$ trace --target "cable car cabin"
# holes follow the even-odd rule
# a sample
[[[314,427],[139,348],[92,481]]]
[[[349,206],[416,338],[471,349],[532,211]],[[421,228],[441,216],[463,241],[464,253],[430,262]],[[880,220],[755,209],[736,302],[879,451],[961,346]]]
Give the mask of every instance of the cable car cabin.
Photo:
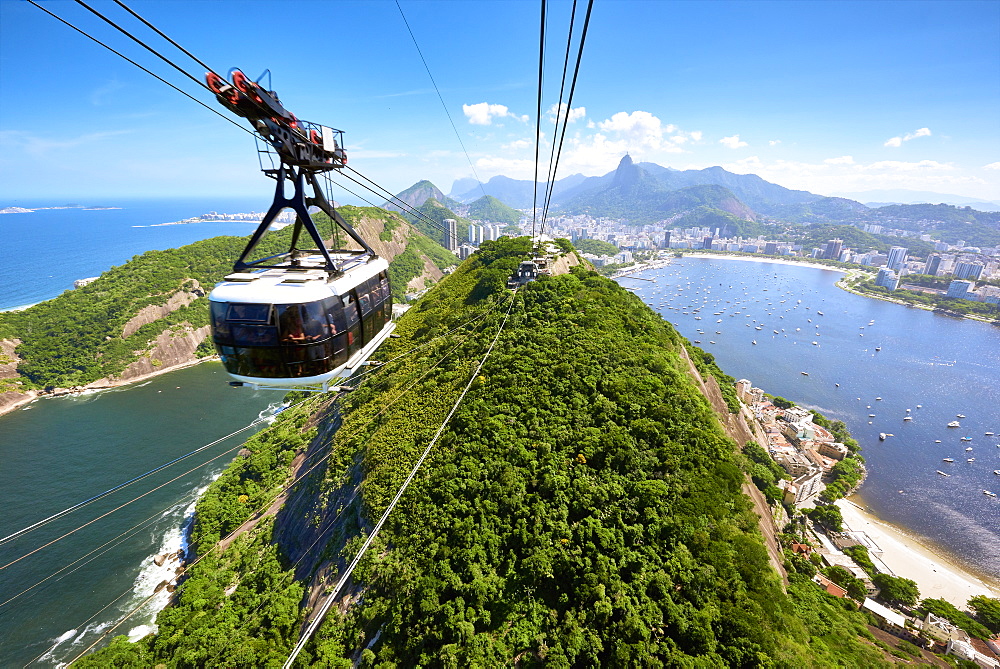
[[[301,259],[300,266],[275,268],[228,275],[210,294],[213,341],[227,371],[237,383],[254,387],[329,389],[331,379],[349,376],[362,365],[395,328],[391,320],[392,305],[387,262],[379,257],[351,268],[331,280],[326,271],[309,267],[311,258]]]
[[[511,276],[507,282],[507,288],[514,289],[536,279],[539,274],[539,270],[538,265],[533,261],[529,260],[521,262],[519,267]]]

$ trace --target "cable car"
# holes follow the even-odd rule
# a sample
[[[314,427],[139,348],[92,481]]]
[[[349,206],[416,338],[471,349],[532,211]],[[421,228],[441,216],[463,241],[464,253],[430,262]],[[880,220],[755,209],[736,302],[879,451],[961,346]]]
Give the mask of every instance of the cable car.
[[[392,305],[387,262],[381,258],[358,264],[331,279],[322,267],[323,257],[316,255],[300,259],[298,266],[229,274],[210,294],[213,341],[227,371],[234,380],[233,385],[269,388],[308,388],[317,386],[326,391],[334,379],[351,376],[395,329],[391,319]]]
[[[273,202],[229,274],[210,293],[212,340],[234,386],[327,391],[333,379],[351,376],[393,331],[392,303],[387,261],[379,256],[329,202],[317,175],[346,166],[346,155],[340,147],[340,131],[299,120],[281,106],[276,94],[250,81],[238,70],[234,70],[232,86],[213,73],[208,73],[208,83],[223,105],[251,121],[264,148],[258,152],[271,158],[271,169],[261,166],[265,175],[276,180]],[[287,208],[297,213],[288,251],[256,260],[249,258],[279,214]],[[310,206],[324,212],[355,244],[355,248],[328,248],[311,217]],[[307,237],[316,247],[302,249],[299,243]],[[290,197],[285,194],[289,181],[295,189]]]

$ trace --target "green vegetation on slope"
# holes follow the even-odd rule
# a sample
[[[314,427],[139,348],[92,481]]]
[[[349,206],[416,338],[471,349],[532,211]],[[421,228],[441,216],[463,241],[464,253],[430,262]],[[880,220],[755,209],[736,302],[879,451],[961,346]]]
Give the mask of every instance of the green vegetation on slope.
[[[865,619],[811,583],[793,580],[788,597],[768,562],[732,444],[686,370],[680,335],[636,297],[593,273],[577,269],[570,275],[542,278],[520,290],[500,341],[437,445],[353,578],[356,598],[345,614],[334,608],[299,661],[347,668],[358,654],[366,666],[640,665],[665,666],[878,666],[881,654],[859,641]],[[502,282],[530,248],[527,238],[490,242],[407,313],[380,357],[388,359],[426,343],[425,347],[385,367],[347,397],[324,482],[311,491],[317,505],[302,521],[318,528],[361,504],[367,519],[377,518],[455,401],[496,332],[511,297]],[[179,589],[177,604],[159,615],[159,634],[133,645],[118,641],[80,666],[219,663],[262,665],[276,662],[295,642],[297,630],[286,603],[299,592],[289,578],[291,564],[272,549],[300,539],[275,533],[266,525],[221,554],[201,562]],[[276,479],[266,468],[288,460],[308,436],[309,420],[303,411],[266,431],[201,504],[194,546],[203,555],[216,537],[237,526]],[[335,532],[324,553],[340,565],[356,551],[359,541]],[[339,492],[354,490],[353,471],[364,470],[361,498],[345,503]]]
[[[521,217],[520,212],[510,207],[491,195],[485,195],[470,204],[468,214],[471,219],[495,223],[506,223],[517,224]]]
[[[209,324],[207,292],[230,271],[247,240],[242,237],[215,237],[175,249],[147,252],[103,273],[98,280],[22,311],[0,313],[0,338],[22,340],[15,352],[22,361],[18,367],[22,389],[82,386],[122,371],[131,363],[146,353],[155,338],[166,330],[180,332],[184,323],[196,328]],[[406,251],[389,263],[395,299],[401,299],[407,282],[424,271],[424,255],[440,268],[455,265],[459,259],[431,240],[409,229]],[[201,296],[165,317],[147,324],[126,338],[122,338],[123,328],[144,306],[163,305],[180,290],[195,291],[196,281]],[[363,220],[380,224],[381,232],[394,230],[405,222],[395,214],[376,208],[346,207],[339,210],[348,222],[358,228]],[[259,258],[287,250],[292,230],[291,226],[264,236],[254,255]],[[330,235],[330,219],[320,212],[315,218],[320,233]],[[203,344],[198,352],[211,353],[211,346]]]
[[[468,240],[468,227],[471,221],[456,214],[450,209],[440,203],[437,199],[430,197],[417,210],[424,216],[419,216],[412,214],[404,214],[408,221],[422,233],[439,244],[444,244],[447,227],[443,220],[452,219],[457,221],[457,231],[458,242],[462,243]],[[431,219],[434,223],[429,223],[424,217]]]
[[[579,239],[574,244],[575,248],[582,253],[590,253],[599,256],[613,256],[619,253],[620,249],[612,243],[595,239]]]

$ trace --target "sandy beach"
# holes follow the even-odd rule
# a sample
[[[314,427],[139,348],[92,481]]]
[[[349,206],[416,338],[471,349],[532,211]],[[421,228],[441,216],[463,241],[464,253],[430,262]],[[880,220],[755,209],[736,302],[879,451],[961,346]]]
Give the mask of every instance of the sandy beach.
[[[796,261],[770,257],[759,257],[739,255],[708,254],[704,253],[683,253],[684,257],[732,260],[776,264],[795,266],[805,266],[837,272],[846,273],[847,270],[818,263],[813,263],[802,261]]]
[[[921,598],[933,597],[946,600],[962,609],[967,609],[966,603],[971,596],[982,595],[996,598],[1000,596],[1000,584],[994,583],[989,584],[918,542],[902,530],[885,523],[850,500],[840,500],[836,503],[840,508],[846,525],[852,530],[866,532],[883,550],[882,561],[898,576],[911,579],[917,583]]]

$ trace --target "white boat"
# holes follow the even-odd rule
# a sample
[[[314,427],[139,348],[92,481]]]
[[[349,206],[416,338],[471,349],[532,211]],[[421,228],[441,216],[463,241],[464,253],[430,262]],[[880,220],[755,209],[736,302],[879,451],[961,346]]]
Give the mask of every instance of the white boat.
[[[1000,470],[995,470],[992,472],[996,475],[1000,476]]]
[[[943,462],[948,462],[950,463],[955,461],[951,458],[945,458],[944,457]]]
[[[938,474],[942,475],[943,476],[948,477],[951,475],[939,470],[936,470]]]
[[[984,488],[983,493],[984,494],[991,497],[997,497],[997,494],[985,489]]]
[[[956,417],[960,419],[962,419],[966,418],[966,416],[962,414],[956,414]]]
[[[879,439],[880,441],[884,441],[887,437],[887,434],[885,433],[880,433],[879,435]]]
[[[810,375],[809,374],[808,372],[801,371],[800,374],[806,376]]]
[[[942,443],[941,440],[935,440],[935,443]]]
[[[753,340],[752,343],[754,345],[756,345],[757,344],[756,340]]]
[[[902,419],[905,421],[911,421],[912,419],[912,417],[910,416],[906,416]]]
[[[880,397],[875,397],[876,401],[880,401],[883,399]]]
[[[973,450],[973,448],[971,447],[967,447],[965,450],[968,452]]]
[[[975,458],[968,458],[967,461],[968,462],[970,463],[975,462]]]
[[[970,437],[963,437],[959,440],[965,442],[972,441],[972,438]]]
[[[956,428],[960,427],[960,425],[959,421],[952,421],[947,424],[947,427],[952,428]]]
[[[990,431],[988,431],[983,434],[986,436],[993,436],[994,434],[994,432]]]

